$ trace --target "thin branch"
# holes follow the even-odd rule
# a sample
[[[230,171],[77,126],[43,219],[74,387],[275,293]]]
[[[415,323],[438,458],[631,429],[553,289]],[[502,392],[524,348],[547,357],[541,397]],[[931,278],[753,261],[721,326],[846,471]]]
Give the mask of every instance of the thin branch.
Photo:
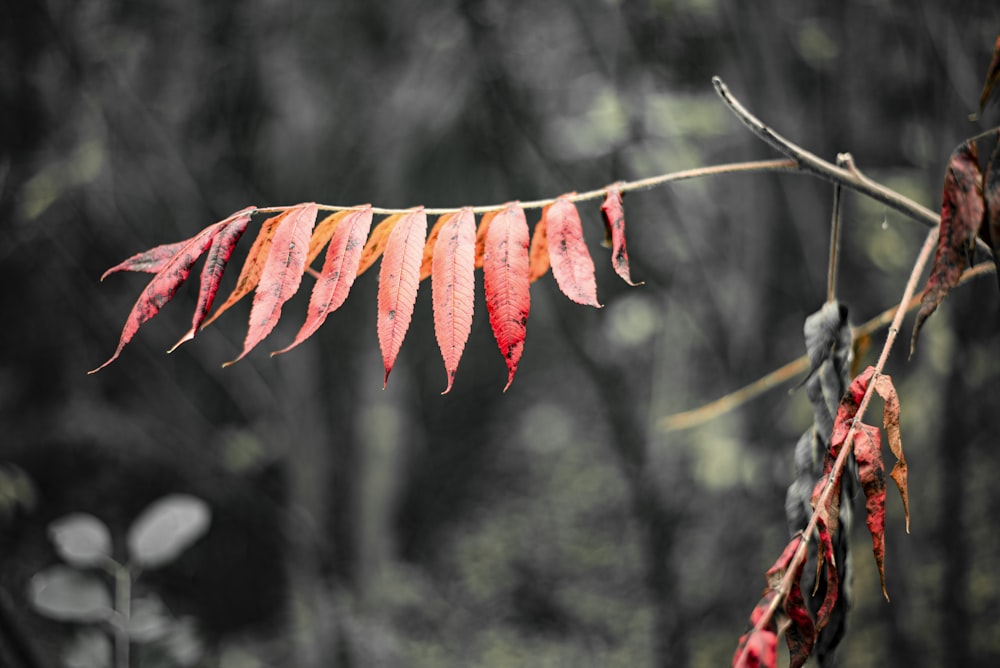
[[[834,187],[829,254],[827,290],[827,302],[830,303],[836,300],[836,291],[837,273],[840,244],[841,218],[841,191],[843,186],[839,183],[835,183]],[[842,153],[837,155],[837,165],[842,166],[852,159],[848,153]]]
[[[834,490],[841,488],[834,483],[840,480],[849,455],[853,453],[854,439],[875,390],[876,382],[883,369],[899,331],[908,305],[915,293],[919,279],[935,248],[938,236],[938,228],[933,228],[928,234],[913,267],[898,308],[894,316],[871,379],[861,401],[841,449],[814,508],[826,507]],[[813,513],[790,563],[780,583],[777,593],[764,613],[758,620],[751,633],[758,633],[770,624],[776,610],[787,598],[794,583],[794,576],[807,558],[809,541],[816,529],[820,512]],[[745,645],[737,664],[743,664],[746,660],[749,646]]]
[[[755,398],[805,372],[809,369],[809,359],[807,355],[803,355],[760,378],[734,391],[698,407],[662,417],[658,421],[658,426],[665,431],[678,431],[701,426],[726,413],[736,409]],[[854,341],[873,334],[890,323],[900,306],[895,305],[852,329]],[[996,265],[991,259],[979,263],[962,274],[959,281],[960,286],[973,279],[996,271]],[[914,295],[906,305],[906,312],[914,310],[920,303],[920,295]]]

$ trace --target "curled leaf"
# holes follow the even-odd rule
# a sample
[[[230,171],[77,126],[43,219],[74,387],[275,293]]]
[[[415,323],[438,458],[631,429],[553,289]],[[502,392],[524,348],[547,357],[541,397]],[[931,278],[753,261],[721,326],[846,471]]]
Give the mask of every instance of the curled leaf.
[[[622,193],[617,187],[613,186],[607,190],[605,199],[601,207],[602,216],[605,224],[606,237],[610,242],[612,253],[612,265],[617,274],[627,283],[633,287],[642,283],[635,283],[631,280],[625,233],[625,222]]]
[[[393,366],[410,323],[419,286],[419,275],[427,225],[426,215],[422,207],[402,215],[388,236],[380,268],[378,294],[378,336],[385,369],[384,387]]]
[[[494,216],[488,224],[484,241],[484,283],[487,307],[493,332],[508,368],[508,379],[504,391],[509,388],[521,357],[526,333],[526,325],[530,309],[529,276],[529,242],[528,227],[523,209],[518,203],[512,202]]]
[[[907,476],[908,470],[902,446],[900,431],[900,406],[898,397],[890,376],[886,375],[880,375],[877,380],[875,390],[884,401],[883,424],[888,438],[890,450],[897,460],[890,474],[900,491],[905,517],[906,532],[909,533],[910,523]]]
[[[854,452],[858,465],[859,476],[866,501],[866,522],[873,541],[873,552],[878,570],[884,597],[889,600],[885,585],[884,561],[885,543],[885,514],[886,492],[884,468],[881,453],[881,433],[876,427],[861,424],[854,440]]]
[[[935,310],[951,289],[957,285],[964,269],[984,216],[983,186],[975,141],[970,140],[956,148],[950,157],[944,181],[938,243],[931,271],[922,294],[921,305],[914,324],[910,354],[914,351],[921,327],[926,320]]]
[[[435,333],[447,374],[447,386],[443,393],[448,393],[452,387],[459,362],[471,330],[474,304],[475,220],[472,210],[467,208],[456,214],[448,214],[441,217],[435,227],[439,232],[432,255],[432,291]]]

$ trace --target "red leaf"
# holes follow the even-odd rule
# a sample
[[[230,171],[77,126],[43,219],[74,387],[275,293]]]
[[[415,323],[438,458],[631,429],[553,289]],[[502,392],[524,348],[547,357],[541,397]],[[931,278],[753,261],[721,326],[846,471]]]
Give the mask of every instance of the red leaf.
[[[306,262],[307,267],[311,266],[314,260],[318,257],[324,246],[328,243],[335,233],[343,219],[354,214],[371,205],[363,205],[355,208],[338,211],[331,214],[315,225],[310,239]]]
[[[301,284],[312,230],[319,210],[315,203],[307,203],[292,208],[277,227],[257,286],[250,314],[248,329],[243,350],[238,357],[223,366],[228,366],[243,358],[272,331],[279,320],[283,304],[295,294]]]
[[[439,233],[434,246],[432,257],[432,290],[435,332],[447,374],[447,386],[443,393],[448,393],[452,387],[459,362],[471,330],[474,305],[475,218],[470,208],[464,208],[460,213],[441,216],[435,226]]]
[[[377,259],[381,256],[385,248],[385,245],[390,234],[404,214],[397,213],[384,218],[372,231],[370,237],[363,248],[357,274],[359,276],[372,266]]]
[[[791,623],[785,634],[786,641],[789,651],[791,668],[799,668],[805,664],[812,652],[816,637],[815,626],[807,607],[797,578],[793,583],[785,602],[785,609]]]
[[[207,327],[232,306],[255,289],[258,283],[273,240],[273,236],[279,224],[292,212],[291,208],[278,215],[265,220],[254,242],[249,251],[233,291],[222,305],[202,324],[202,328]]]
[[[181,284],[188,278],[192,265],[208,248],[217,234],[227,225],[229,221],[221,221],[206,228],[192,238],[166,262],[162,266],[137,299],[124,325],[118,346],[112,356],[100,366],[88,372],[93,373],[106,367],[118,357],[125,346],[134,336],[141,325],[156,315],[163,306],[172,299]]]
[[[883,424],[887,434],[891,452],[897,460],[890,474],[900,492],[904,510],[907,534],[909,532],[910,520],[907,477],[908,471],[902,447],[899,422],[900,418],[900,406],[898,397],[890,376],[886,375],[880,375],[876,382],[875,390],[884,401]]]
[[[530,241],[529,254],[529,282],[535,281],[550,270],[550,259],[548,249],[546,217],[549,207],[545,206],[543,210],[539,221],[536,225]]]
[[[982,114],[988,100],[993,89],[1000,80],[1000,35],[998,35],[994,49],[991,62],[989,66],[980,98],[977,116]]]
[[[546,232],[548,240],[548,250],[552,272],[561,291],[571,300],[581,304],[601,307],[597,300],[596,291],[595,268],[583,237],[582,226],[576,205],[568,199],[569,195],[563,195],[546,208]]]
[[[757,632],[752,632],[741,636],[732,664],[734,668],[758,668],[762,667],[773,668],[777,666],[777,635],[772,631],[763,629]]]
[[[107,276],[120,271],[127,271],[153,273],[159,272],[167,262],[171,259],[193,239],[188,238],[182,241],[160,245],[132,256],[105,271],[99,280],[103,281]]]
[[[508,380],[504,390],[508,389],[513,379],[523,351],[528,316],[530,312],[528,234],[528,228],[523,209],[518,203],[512,202],[494,216],[486,231],[484,243],[484,283],[487,307],[493,332],[508,368]]]
[[[235,247],[247,228],[251,218],[250,213],[244,213],[238,217],[230,221],[214,239],[207,255],[200,277],[199,295],[192,320],[191,329],[167,352],[173,352],[178,346],[194,337],[205,318],[215,299],[225,269]]]
[[[826,627],[838,598],[840,589],[832,538],[832,532],[820,513],[817,523],[817,529],[819,536],[817,562],[817,572],[825,561],[826,585],[826,595],[816,615],[815,626],[815,631],[817,635]],[[817,587],[819,580],[819,573],[817,573]],[[838,488],[837,493],[838,499],[840,495]]]
[[[389,235],[380,268],[378,294],[378,335],[385,368],[384,388],[410,323],[418,291],[421,260],[427,229],[426,215],[421,207],[402,215]]]
[[[336,310],[344,303],[358,274],[358,266],[373,217],[372,206],[366,205],[362,208],[337,213],[337,222],[330,241],[320,275],[313,287],[305,322],[290,345],[273,353],[271,356],[287,352],[309,338],[325,321],[328,315]],[[314,232],[313,240],[317,239]]]
[[[938,243],[932,268],[921,299],[921,307],[916,317],[911,342],[911,356],[915,348],[920,329],[928,317],[933,313],[952,287],[956,286],[966,265],[966,259],[972,249],[984,216],[984,206],[981,175],[978,160],[976,144],[971,140],[955,149],[950,158],[944,182]]]
[[[884,468],[881,455],[881,438],[879,430],[873,426],[862,424],[854,441],[854,452],[858,465],[858,472],[866,500],[866,522],[873,540],[873,552],[880,577],[883,595],[889,600],[885,585],[884,563],[885,537],[884,533],[886,493]]]
[[[499,214],[501,210],[495,210],[484,213],[477,228],[476,236],[475,259],[475,268],[482,268],[484,264],[485,244],[486,234],[492,220]]]
[[[616,187],[612,187],[607,190],[606,197],[601,207],[606,230],[606,236],[610,239],[612,250],[612,265],[618,275],[627,283],[632,286],[641,285],[641,283],[633,283],[630,277],[630,272],[628,256],[626,248],[625,223],[622,194]]]

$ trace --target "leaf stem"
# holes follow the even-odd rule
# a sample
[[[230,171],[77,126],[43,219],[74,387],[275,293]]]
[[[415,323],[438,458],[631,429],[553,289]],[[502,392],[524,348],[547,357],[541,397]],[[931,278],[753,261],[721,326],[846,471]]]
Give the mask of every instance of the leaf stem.
[[[843,445],[819,498],[814,507],[821,508],[826,506],[834,489],[839,489],[835,482],[840,480],[849,455],[853,452],[854,439],[874,392],[877,378],[881,375],[906,313],[906,306],[914,296],[919,279],[936,246],[939,230],[935,227],[930,230],[913,266],[902,297],[887,334],[886,340],[865,393],[859,405]],[[778,606],[783,604],[791,590],[795,575],[807,557],[809,542],[817,526],[819,512],[814,512],[792,559],[788,566],[773,600],[754,626],[752,633],[758,633],[769,625]],[[743,665],[746,660],[749,647],[745,646],[736,665]]]

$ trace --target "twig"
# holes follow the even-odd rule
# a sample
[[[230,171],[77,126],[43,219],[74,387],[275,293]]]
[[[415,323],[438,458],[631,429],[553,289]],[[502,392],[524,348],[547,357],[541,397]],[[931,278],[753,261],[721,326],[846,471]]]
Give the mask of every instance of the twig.
[[[836,298],[836,288],[838,261],[840,244],[841,218],[840,212],[841,206],[841,191],[843,186],[839,183],[835,183],[834,187],[829,254],[827,290],[827,303],[833,302]],[[842,153],[837,155],[837,165],[842,166],[852,158],[848,153]]]
[[[891,323],[883,348],[875,366],[873,375],[858,408],[842,447],[819,498],[814,507],[818,509],[826,506],[834,489],[840,490],[834,482],[840,480],[849,455],[853,452],[854,439],[874,392],[877,378],[881,374],[900,328],[909,303],[913,297],[920,277],[935,248],[938,236],[938,228],[933,228],[928,234],[912,269],[899,305]],[[791,590],[795,575],[807,557],[809,540],[816,529],[820,512],[815,511],[803,533],[802,538],[780,583],[777,593],[764,613],[759,618],[751,634],[758,633],[769,625],[778,606],[783,604]],[[744,664],[750,647],[746,644],[736,665]]]
[[[660,428],[666,431],[677,431],[697,427],[739,407],[775,387],[808,370],[809,366],[809,359],[807,355],[803,355],[760,378],[734,391],[698,407],[662,417],[658,421]],[[865,322],[853,328],[853,336],[854,342],[874,333],[891,322],[900,306],[896,305],[887,309]],[[988,260],[979,263],[962,274],[959,281],[959,286],[973,279],[997,271],[993,261]],[[906,305],[906,312],[912,311],[920,304],[920,295],[914,295]]]

